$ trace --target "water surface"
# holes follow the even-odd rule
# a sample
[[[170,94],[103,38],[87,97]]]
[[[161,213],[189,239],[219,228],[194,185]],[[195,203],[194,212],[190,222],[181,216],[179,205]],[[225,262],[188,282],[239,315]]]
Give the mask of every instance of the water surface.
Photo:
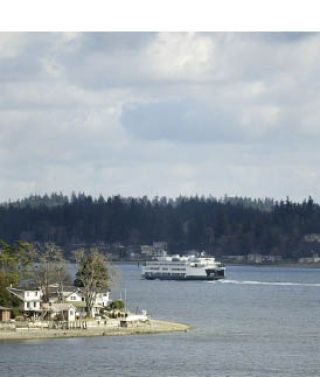
[[[140,280],[140,269],[134,265],[122,265],[121,295],[126,291],[127,305],[132,311],[146,309],[156,318],[188,323],[196,327],[192,332],[123,337],[104,337],[0,342],[0,377],[81,376],[176,377],[262,377],[267,376],[298,377],[319,376],[320,364],[319,358],[320,340],[320,269],[273,267],[227,267],[227,279],[218,282],[186,281],[152,281]]]

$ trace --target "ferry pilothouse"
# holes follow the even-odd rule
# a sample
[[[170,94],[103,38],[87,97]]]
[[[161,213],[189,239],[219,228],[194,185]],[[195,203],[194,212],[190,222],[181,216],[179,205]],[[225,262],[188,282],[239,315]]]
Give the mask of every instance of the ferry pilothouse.
[[[172,256],[166,256],[155,258],[146,262],[146,264],[143,268],[142,273],[142,277],[146,279],[175,280],[215,280],[225,278],[225,269],[224,265],[217,261],[212,257],[204,257],[186,256],[174,255]]]

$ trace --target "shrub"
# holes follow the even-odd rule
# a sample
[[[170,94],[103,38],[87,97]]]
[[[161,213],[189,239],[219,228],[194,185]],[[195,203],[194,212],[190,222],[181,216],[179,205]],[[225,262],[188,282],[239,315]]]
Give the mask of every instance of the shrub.
[[[125,306],[123,301],[121,300],[114,300],[116,301],[112,301],[108,306],[107,309],[110,310],[120,310],[124,309]]]

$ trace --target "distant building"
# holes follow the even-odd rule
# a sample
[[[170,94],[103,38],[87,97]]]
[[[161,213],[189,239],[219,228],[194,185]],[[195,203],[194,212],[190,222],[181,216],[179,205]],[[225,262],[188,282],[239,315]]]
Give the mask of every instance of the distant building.
[[[262,262],[262,255],[260,254],[248,254],[247,257],[247,261],[248,263],[261,264]]]
[[[224,261],[232,263],[243,263],[245,260],[245,256],[243,255],[227,255],[229,256],[224,256],[223,259]]]
[[[140,247],[141,255],[145,256],[146,257],[152,257],[153,255],[153,246],[151,245],[141,245]]]
[[[320,243],[320,233],[309,233],[311,234],[306,234],[304,237],[304,241],[309,242],[316,242]]]
[[[112,243],[111,247],[114,249],[123,249],[124,247],[124,245],[120,242],[116,242]]]
[[[271,255],[252,254],[248,254],[247,257],[247,261],[248,263],[259,264],[271,264],[279,262],[283,259],[282,258],[281,256]]]
[[[313,256],[313,262],[315,263],[319,263],[320,262],[320,258],[318,253],[314,253]]]
[[[320,263],[320,258],[318,253],[315,253],[311,256],[313,257],[299,258],[298,261],[300,263],[310,264],[315,263]]]
[[[140,251],[142,256],[149,257],[156,257],[165,256],[167,253],[168,247],[167,242],[161,241],[154,241],[152,245],[140,245]]]
[[[162,256],[167,253],[168,247],[167,242],[162,241],[158,242],[155,242],[154,240],[153,244],[152,249],[153,247],[153,256],[159,257],[157,256]]]
[[[303,264],[307,264],[311,263],[309,264],[313,263],[313,258],[311,257],[306,257],[304,258],[299,258],[298,261],[299,263]]]

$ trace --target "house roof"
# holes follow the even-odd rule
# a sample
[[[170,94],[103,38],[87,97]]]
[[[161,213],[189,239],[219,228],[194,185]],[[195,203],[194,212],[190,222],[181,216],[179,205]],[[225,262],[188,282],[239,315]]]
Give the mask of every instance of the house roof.
[[[18,289],[22,291],[38,291],[42,289],[40,287],[33,284],[26,284],[28,285],[23,285],[19,287],[14,288],[13,286],[13,289]]]
[[[63,286],[63,290],[64,292],[68,292],[70,293],[75,292],[79,290],[79,287],[73,286]]]
[[[71,296],[77,294],[81,297],[82,296],[82,292],[74,291],[76,292],[63,292],[64,299],[65,298],[67,299]]]
[[[74,286],[70,286],[64,285],[63,287],[62,285],[63,291],[63,292],[68,293],[74,292],[77,291],[78,287]],[[52,284],[48,286],[49,292],[56,292],[60,291],[60,286],[59,288],[58,284]]]
[[[52,303],[51,305],[49,304],[43,304],[43,308],[46,309],[51,312],[59,312],[71,309],[76,309],[75,305],[74,305],[70,303]]]
[[[19,288],[11,287],[7,287],[7,290],[12,294],[19,298],[20,300],[24,300],[25,299],[24,294],[26,292],[34,291],[35,292],[41,292],[41,290],[40,288],[36,289],[29,289]],[[39,296],[38,299],[40,298]]]
[[[7,287],[8,290],[16,292],[21,292],[21,293],[29,291],[39,291],[42,289],[38,287],[36,288],[19,287]]]
[[[24,291],[23,290],[11,287],[7,287],[7,290],[12,294],[16,296],[22,300],[23,300],[23,295]]]

